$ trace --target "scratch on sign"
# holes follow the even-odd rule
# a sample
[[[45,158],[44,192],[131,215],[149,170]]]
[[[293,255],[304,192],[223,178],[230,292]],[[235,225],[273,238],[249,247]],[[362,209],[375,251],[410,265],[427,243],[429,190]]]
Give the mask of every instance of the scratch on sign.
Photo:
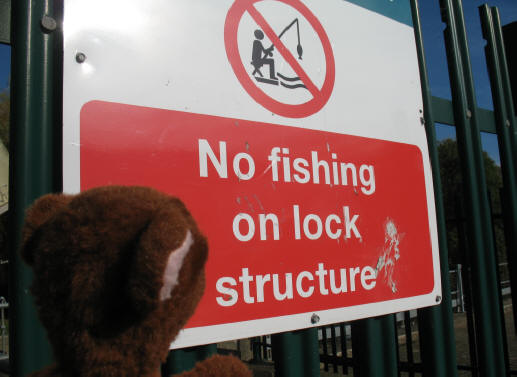
[[[396,282],[393,277],[395,265],[400,257],[400,251],[399,246],[402,236],[398,231],[393,220],[387,218],[385,225],[385,236],[384,245],[381,256],[379,257],[376,268],[376,276],[378,276],[381,271],[383,271],[385,280],[393,293],[397,292]]]

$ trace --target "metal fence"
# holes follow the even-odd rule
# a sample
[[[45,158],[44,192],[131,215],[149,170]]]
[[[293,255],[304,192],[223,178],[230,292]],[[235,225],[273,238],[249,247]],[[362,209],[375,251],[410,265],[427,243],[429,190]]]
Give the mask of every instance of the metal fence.
[[[456,127],[464,190],[458,209],[458,231],[461,235],[465,259],[462,263],[461,289],[464,293],[460,313],[453,313],[450,278],[447,272],[442,274],[443,299],[441,305],[403,314],[402,322],[394,315],[362,320],[347,324],[280,334],[264,337],[250,346],[257,361],[260,351],[271,359],[275,377],[311,377],[333,372],[358,376],[454,376],[463,375],[497,377],[516,375],[508,340],[515,330],[508,331],[508,315],[516,315],[516,302],[501,297],[501,280],[508,281],[513,293],[517,286],[517,262],[514,255],[517,249],[517,184],[515,164],[517,160],[517,128],[497,9],[484,6],[481,11],[484,36],[487,41],[487,63],[491,80],[494,111],[480,110],[476,102],[461,0],[440,0],[452,94],[452,101],[431,97],[429,88],[417,5],[416,0],[411,0],[423,91],[425,123],[433,172],[442,271],[448,271],[447,228],[444,211],[434,122],[452,125]],[[61,139],[60,128],[62,113],[61,68],[62,34],[41,28],[41,18],[46,15],[62,21],[62,1],[41,0],[1,1],[0,41],[7,41],[15,47],[12,54],[11,137],[10,222],[11,229],[10,274],[11,283],[9,328],[11,335],[10,363],[12,376],[23,376],[51,361],[50,347],[44,345],[45,334],[37,320],[32,302],[24,292],[30,284],[30,276],[17,254],[25,208],[36,198],[45,193],[61,190]],[[480,131],[497,133],[501,155],[503,211],[500,219],[504,224],[507,255],[507,278],[501,279],[499,274],[493,224],[483,165]],[[182,371],[218,349],[214,345],[171,352],[163,370],[164,375]],[[5,35],[11,18],[10,36]],[[461,290],[456,282],[453,292]],[[461,329],[458,324],[459,316],[463,320]]]
[[[335,325],[318,328],[319,352],[320,364],[323,372],[327,372],[327,375],[352,375],[355,365],[352,350],[351,323],[343,323]],[[465,273],[465,266],[458,264],[455,269],[449,271],[454,288],[451,292],[452,311],[457,314],[454,322],[466,324],[467,333],[463,335],[464,341],[468,347],[467,357],[459,358],[461,362],[458,366],[458,370],[465,371],[472,375],[477,375],[475,352],[475,335],[473,330],[472,317],[471,297],[468,298],[470,283],[465,281],[468,276],[468,269]],[[418,315],[416,310],[396,314],[394,318],[396,331],[395,338],[397,349],[397,359],[399,375],[418,376],[423,376],[423,369],[420,351],[418,325]],[[271,336],[251,338],[250,349],[254,357],[249,361],[253,365],[273,365]],[[501,296],[511,299],[511,289],[509,285],[510,280],[501,281]],[[508,267],[508,263],[500,263],[499,267],[502,276]],[[511,375],[517,375],[517,364],[509,365]],[[504,322],[512,321],[511,316],[507,315]],[[242,352],[234,352],[233,353],[243,358]]]
[[[0,347],[1,345],[0,352],[0,359],[4,359],[8,358],[9,351],[8,346],[8,328],[6,312],[9,307],[8,303],[4,297],[0,297]]]
[[[514,163],[517,159],[516,125],[497,9],[483,6],[480,10],[484,36],[487,41],[486,52],[495,110],[489,111],[477,107],[461,0],[440,0],[442,18],[446,25],[444,33],[453,99],[449,101],[441,98],[431,97],[428,83],[417,4],[411,1],[420,64],[424,103],[424,114],[434,178],[442,271],[448,271],[447,226],[444,209],[435,131],[435,122],[451,125],[456,128],[464,191],[457,204],[456,223],[462,257],[461,266],[451,278],[448,273],[442,274],[443,300],[440,306],[421,310],[321,328],[317,331],[309,330],[256,338],[251,342],[255,361],[269,361],[274,366],[275,376],[311,376],[334,374],[361,376],[508,376],[517,374],[517,365],[510,363],[511,351],[516,352],[515,327],[510,323],[516,311],[514,302],[509,295],[517,282],[515,259],[517,228],[517,195]],[[483,163],[480,131],[498,134],[503,180],[501,198],[503,214],[492,214]],[[499,252],[495,240],[494,225],[496,221],[504,224],[505,250]],[[507,260],[498,266],[497,255],[505,253]],[[513,339],[509,348],[509,336]]]
[[[8,367],[9,359],[9,346],[8,317],[7,312],[9,305],[5,298],[0,296],[0,373],[8,373],[9,369]]]

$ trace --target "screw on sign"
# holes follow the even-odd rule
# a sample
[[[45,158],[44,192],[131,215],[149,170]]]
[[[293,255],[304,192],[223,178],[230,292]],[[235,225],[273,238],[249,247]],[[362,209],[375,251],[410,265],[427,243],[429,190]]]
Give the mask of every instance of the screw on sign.
[[[335,74],[335,64],[331,44],[323,27],[314,14],[300,0],[274,0],[275,3],[281,3],[295,10],[305,19],[316,34],[323,48],[325,67],[325,75],[322,87],[317,86],[299,62],[303,57],[302,41],[300,37],[300,22],[298,18],[288,20],[287,26],[281,28],[278,34],[255,5],[265,0],[237,0],[229,10],[226,18],[224,35],[226,51],[230,63],[240,83],[251,97],[258,103],[275,114],[293,118],[300,118],[309,116],[320,111],[330,98],[334,86]],[[238,32],[241,19],[247,13],[258,26],[253,33],[251,62],[242,60],[239,49],[238,40]],[[307,90],[312,98],[303,103],[295,104],[287,103],[277,100],[265,91],[264,86],[277,86],[280,84],[285,90]],[[286,32],[295,28],[297,33],[296,58],[281,39]],[[275,54],[281,56],[294,72],[295,77],[289,77],[276,71]],[[263,43],[265,35],[271,42],[271,46],[265,47]]]

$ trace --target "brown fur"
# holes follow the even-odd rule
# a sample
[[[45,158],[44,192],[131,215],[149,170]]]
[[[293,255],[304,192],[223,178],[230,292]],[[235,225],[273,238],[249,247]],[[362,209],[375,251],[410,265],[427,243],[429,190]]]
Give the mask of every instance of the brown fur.
[[[79,377],[158,376],[160,363],[165,360],[171,342],[192,314],[204,291],[204,266],[207,256],[207,244],[187,210],[179,200],[149,188],[110,186],[89,190],[75,196],[52,194],[40,199],[28,210],[23,235],[22,257],[34,270],[33,293],[41,321],[47,329],[55,354],[56,364],[33,374],[34,377],[75,376]],[[163,284],[162,278],[170,252],[178,248],[184,240],[189,229],[194,242],[183,262],[176,287],[172,290],[170,299],[160,301],[159,292]],[[241,362],[232,358],[215,357],[201,363],[183,377],[210,376],[252,376]]]

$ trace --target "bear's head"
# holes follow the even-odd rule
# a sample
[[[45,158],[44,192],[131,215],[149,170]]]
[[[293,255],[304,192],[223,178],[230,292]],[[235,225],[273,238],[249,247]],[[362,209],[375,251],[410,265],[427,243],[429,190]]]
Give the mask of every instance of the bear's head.
[[[37,200],[27,213],[23,232],[22,257],[34,270],[32,290],[41,321],[47,329],[57,362],[56,368],[64,375],[93,376],[97,375],[130,376],[148,376],[155,375],[161,361],[165,359],[169,345],[192,314],[204,291],[204,266],[207,256],[207,244],[186,208],[179,200],[149,188],[138,187],[108,186],[89,190],[74,196],[58,194],[47,195]]]

